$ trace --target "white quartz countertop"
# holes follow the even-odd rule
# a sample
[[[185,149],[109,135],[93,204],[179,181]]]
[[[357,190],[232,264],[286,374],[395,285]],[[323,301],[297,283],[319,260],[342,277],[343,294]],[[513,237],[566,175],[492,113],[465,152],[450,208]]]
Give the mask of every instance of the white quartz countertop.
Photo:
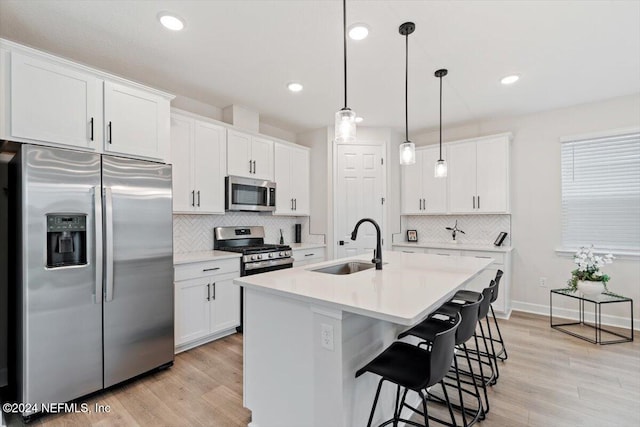
[[[371,263],[371,254],[347,258],[238,278],[233,282],[244,287],[300,300],[344,311],[363,315],[404,325],[412,325],[416,323],[453,296],[456,291],[462,288],[493,262],[493,259],[469,257],[444,257],[436,255],[385,251],[383,255],[383,270],[370,269],[347,275],[333,275],[310,270],[354,260],[360,260]]]
[[[320,243],[290,243],[289,245],[291,246],[292,250],[302,250],[318,248],[322,248],[326,247],[326,244]]]
[[[191,263],[209,261],[216,261],[220,260],[236,258],[240,258],[242,254],[238,253],[225,251],[213,250],[206,251],[201,251],[178,254],[174,254],[174,265],[186,264]]]
[[[493,252],[499,252],[503,253],[510,252],[514,249],[509,246],[503,246],[497,247],[493,245],[466,244],[462,243],[437,243],[426,242],[422,243],[404,242],[399,243],[393,243],[392,246],[397,247],[428,248],[458,250],[480,251]]]

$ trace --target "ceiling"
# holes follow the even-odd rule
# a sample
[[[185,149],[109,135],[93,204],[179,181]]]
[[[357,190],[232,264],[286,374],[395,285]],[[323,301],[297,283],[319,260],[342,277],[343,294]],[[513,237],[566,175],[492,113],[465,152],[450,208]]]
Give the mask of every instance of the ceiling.
[[[349,106],[365,119],[362,125],[404,128],[404,37],[398,34],[398,25],[409,20],[416,23],[416,30],[409,38],[409,124],[411,133],[434,128],[438,122],[438,79],[432,75],[437,68],[449,68],[449,75],[444,78],[443,124],[447,125],[545,110],[640,92],[640,1],[347,1],[347,22],[366,22],[371,29],[368,39],[348,42]],[[0,36],[99,68],[145,84],[219,107],[236,104],[261,112],[261,121],[296,133],[333,124],[333,113],[343,106],[342,29],[342,2],[338,0],[286,0],[134,1],[0,0]],[[180,32],[167,31],[158,23],[157,14],[165,9],[185,18],[186,28]],[[512,86],[502,86],[499,81],[504,75],[519,73],[522,79]],[[304,84],[304,91],[294,94],[285,89],[288,82],[296,80]]]

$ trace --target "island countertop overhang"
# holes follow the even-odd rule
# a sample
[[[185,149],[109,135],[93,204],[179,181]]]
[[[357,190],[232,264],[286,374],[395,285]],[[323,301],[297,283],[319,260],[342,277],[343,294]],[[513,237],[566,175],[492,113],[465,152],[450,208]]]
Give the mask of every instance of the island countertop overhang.
[[[370,269],[347,275],[332,275],[311,270],[355,260],[367,262],[371,262],[371,255],[362,255],[251,276],[236,278],[233,282],[244,287],[306,302],[310,304],[362,315],[408,326],[418,322],[440,305],[453,296],[456,291],[463,288],[493,262],[493,259],[469,257],[443,257],[438,255],[384,251],[383,256],[384,265],[383,270]]]

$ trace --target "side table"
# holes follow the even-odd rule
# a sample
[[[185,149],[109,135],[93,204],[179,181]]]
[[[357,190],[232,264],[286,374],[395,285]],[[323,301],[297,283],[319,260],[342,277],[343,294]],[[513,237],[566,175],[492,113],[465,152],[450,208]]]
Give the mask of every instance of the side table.
[[[552,289],[550,292],[550,326],[555,329],[595,344],[599,344],[603,345],[633,341],[634,337],[633,320],[633,300],[629,298],[623,297],[608,293],[591,296],[587,296],[582,294],[577,291],[574,292],[566,288],[564,289]],[[630,327],[628,336],[623,334],[602,328],[602,306],[610,303],[628,303],[630,314]],[[579,321],[559,323],[554,323],[553,310],[553,305],[554,295],[564,297],[571,298],[578,301],[579,309]],[[586,335],[582,335],[567,328],[569,326],[577,326],[575,325],[588,327],[594,330],[594,337],[593,339]],[[593,303],[594,307],[594,320],[593,324],[585,322],[585,302]],[[602,331],[620,338],[602,341]]]

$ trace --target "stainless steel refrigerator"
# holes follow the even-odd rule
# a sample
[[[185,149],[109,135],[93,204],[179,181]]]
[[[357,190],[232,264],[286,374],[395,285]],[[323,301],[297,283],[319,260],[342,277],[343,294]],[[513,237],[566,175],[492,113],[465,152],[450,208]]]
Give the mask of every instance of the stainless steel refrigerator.
[[[27,145],[22,145],[10,165],[13,211],[15,268],[13,294],[16,310],[13,317],[17,334],[15,341],[15,383],[18,402],[29,403],[66,402],[113,385],[154,369],[172,365],[174,357],[174,334],[171,166],[162,164],[89,153]]]

